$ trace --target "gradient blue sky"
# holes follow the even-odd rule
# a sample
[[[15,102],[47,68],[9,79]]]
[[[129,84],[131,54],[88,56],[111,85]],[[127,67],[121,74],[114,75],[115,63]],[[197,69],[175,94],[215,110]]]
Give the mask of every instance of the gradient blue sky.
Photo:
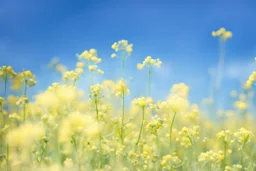
[[[163,62],[162,69],[156,70],[153,76],[152,95],[158,97],[166,95],[173,83],[184,82],[191,87],[191,99],[196,102],[208,95],[209,83],[208,68],[215,68],[218,60],[218,39],[211,37],[211,31],[224,27],[233,32],[233,38],[228,41],[226,50],[225,77],[223,89],[226,96],[232,88],[239,89],[239,80],[244,80],[254,68],[253,59],[256,54],[256,43],[255,39],[256,23],[256,1],[236,0],[194,1],[176,0],[131,0],[127,1],[105,0],[83,0],[79,1],[53,0],[0,0],[0,65],[12,65],[19,72],[23,68],[32,70],[38,77],[39,90],[45,88],[54,80],[50,72],[45,71],[45,67],[53,56],[57,56],[72,70],[77,60],[75,54],[91,48],[96,48],[104,63],[99,65],[105,72],[104,78],[116,78],[119,74],[120,61],[110,59],[112,43],[121,39],[125,39],[134,44],[134,53],[127,61],[126,72],[135,79],[130,88],[139,95],[143,95],[144,91],[139,92],[144,89],[146,82],[145,78],[146,71],[136,71],[136,63],[141,62],[146,56],[150,55],[154,58],[160,58]]]

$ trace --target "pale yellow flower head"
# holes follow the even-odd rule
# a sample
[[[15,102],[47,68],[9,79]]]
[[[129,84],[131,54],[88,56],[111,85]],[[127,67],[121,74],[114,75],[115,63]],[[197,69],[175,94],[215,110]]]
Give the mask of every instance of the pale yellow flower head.
[[[226,29],[222,27],[223,28],[218,29],[220,30],[214,31],[212,32],[212,36],[215,37],[219,37],[223,40],[226,40],[232,37],[232,32],[231,31],[227,31]]]
[[[126,40],[121,40],[117,42],[115,42],[113,43],[111,47],[111,48],[117,52],[119,51],[123,52],[123,56],[125,51],[127,53],[124,55],[130,56],[133,51],[133,44],[128,44],[130,43]],[[114,54],[112,54],[111,57],[114,58],[117,56]]]
[[[143,108],[150,104],[151,102],[152,104],[153,99],[150,97],[145,98],[147,97],[139,97],[141,98],[134,99],[132,102],[132,104]]]
[[[141,70],[142,69],[146,66],[150,67],[150,68],[154,66],[159,67],[161,66],[162,62],[159,58],[155,59],[154,60],[151,56],[147,56],[142,63],[138,63],[137,65],[137,69]]]
[[[118,96],[122,96],[126,94],[129,94],[130,92],[130,91],[127,86],[124,80],[119,80],[116,84],[114,90],[115,95]]]

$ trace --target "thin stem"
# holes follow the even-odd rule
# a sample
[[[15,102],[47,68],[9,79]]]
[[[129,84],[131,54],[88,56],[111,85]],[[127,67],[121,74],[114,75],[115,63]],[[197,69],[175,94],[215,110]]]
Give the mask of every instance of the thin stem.
[[[218,103],[219,94],[219,90],[221,86],[222,78],[222,74],[224,65],[225,51],[225,42],[224,40],[220,38],[220,42],[219,43],[220,47],[220,51],[218,63],[218,69],[216,77],[216,81],[214,90],[215,100],[215,111],[218,106],[217,101]]]
[[[42,152],[40,156],[39,164],[40,166],[42,159],[43,161],[44,154],[46,153],[47,143],[46,143],[43,148]]]
[[[227,155],[227,142],[224,140],[223,144],[224,142],[224,158],[223,163],[223,167],[224,169],[226,165]]]
[[[4,83],[4,98],[8,97],[7,96],[7,82],[8,80],[7,73],[5,74]]]
[[[72,141],[74,145],[75,149],[75,153],[76,161],[78,166],[78,170],[80,171],[81,169],[81,168],[78,155],[77,153],[78,151],[78,145],[76,139],[77,138],[73,135],[72,137]]]
[[[143,114],[142,115],[142,120],[139,134],[137,141],[135,145],[135,149],[133,150],[136,150],[140,140],[143,128],[144,119],[145,115],[145,107],[142,107]]]
[[[247,141],[245,141],[242,146],[241,148],[240,155],[240,159],[239,162],[241,166],[243,162],[243,160],[242,162],[243,154],[243,150],[245,145]]]
[[[172,133],[174,122],[176,116],[176,112],[174,112],[174,113],[171,124],[170,129],[170,138],[169,136],[170,140],[170,151],[172,148]]]
[[[193,142],[190,136],[188,135],[187,137],[189,140],[191,144],[192,146],[193,144]]]
[[[98,102],[98,96],[96,95],[94,95],[94,98],[96,110],[96,118],[99,123],[99,117]],[[100,156],[100,168],[102,168],[103,164],[102,158],[102,154],[101,139],[101,135],[99,132],[99,142]]]
[[[218,73],[216,74],[218,74],[217,78],[218,76],[216,84],[216,89],[218,92],[219,87],[220,89],[222,78],[222,74],[224,65],[225,51],[225,44],[224,40],[220,39],[220,51],[218,65]]]
[[[95,106],[96,112],[96,118],[98,122],[99,120],[99,115],[98,104],[97,95],[94,95]]]
[[[6,144],[6,170],[8,171],[9,169],[9,147],[7,142]],[[7,73],[5,74],[4,83],[4,98],[7,98],[7,82],[8,80]],[[3,127],[4,125],[4,115],[3,117]]]
[[[156,170],[159,170],[160,166],[159,165],[159,161],[158,160],[160,155],[160,151],[159,148],[160,150],[159,145],[159,137],[157,132],[156,135],[156,151],[157,155],[156,162]]]
[[[25,123],[26,117],[26,102],[24,102],[23,109],[23,120]],[[24,98],[28,97],[27,96],[27,80],[25,80],[24,87]]]
[[[122,50],[122,70],[123,76],[124,78],[124,73],[125,61],[125,57],[124,50]]]
[[[151,86],[151,66],[149,66],[148,75],[148,96],[150,96]]]
[[[6,149],[6,170],[8,171],[9,169],[9,146],[7,142]]]
[[[124,108],[125,110],[124,105],[124,91],[123,89],[122,96],[122,117],[121,130],[121,136],[122,144],[124,144],[124,134],[123,136],[124,132],[123,134],[124,130]]]

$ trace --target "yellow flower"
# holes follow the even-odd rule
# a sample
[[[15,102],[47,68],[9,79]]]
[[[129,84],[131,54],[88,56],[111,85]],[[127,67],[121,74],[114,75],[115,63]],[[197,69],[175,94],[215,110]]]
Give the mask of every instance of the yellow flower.
[[[104,75],[104,71],[103,71],[99,69],[98,68],[98,73],[102,75],[103,73]]]
[[[97,67],[96,65],[89,65],[88,68],[90,71],[94,71]]]
[[[116,51],[118,50],[118,46],[116,42],[111,46],[112,48],[113,49]]]
[[[252,132],[247,130],[244,128],[240,128],[239,131],[234,133],[234,135],[238,140],[239,143],[244,143],[249,142],[252,136]]]
[[[231,31],[227,31],[226,29],[222,27],[223,28],[218,29],[220,30],[214,31],[212,32],[212,36],[215,37],[219,37],[223,40],[226,40],[232,37],[232,32]]]
[[[143,64],[139,64],[138,63],[137,68],[140,69],[145,66],[152,67],[150,66],[155,66],[160,67],[162,63],[159,58],[155,59],[154,60],[151,56],[147,56],[142,63]]]
[[[63,79],[66,80],[77,81],[79,79],[79,75],[74,71],[68,71],[63,74]]]
[[[114,91],[115,95],[118,96],[122,96],[124,94],[129,94],[130,92],[130,91],[127,86],[125,82],[123,80],[119,80],[115,86]]]
[[[94,55],[98,54],[97,53],[96,49],[90,49],[89,53],[90,51],[90,54]]]
[[[139,69],[139,70],[143,69],[144,65],[140,63],[137,64],[137,69]]]
[[[238,109],[243,111],[247,109],[247,105],[246,102],[242,101],[237,101],[235,102],[234,103],[234,107]]]
[[[111,58],[116,58],[116,54],[114,52],[111,56]]]
[[[80,68],[84,68],[85,64],[82,62],[77,62],[76,65],[76,67]]]
[[[132,102],[132,104],[133,104],[137,106],[139,106],[143,108],[150,104],[150,102],[151,104],[153,100],[151,100],[153,99],[149,97],[145,98],[147,97],[141,97],[136,99],[135,98]]]
[[[71,158],[66,158],[64,162],[64,166],[65,168],[69,168],[69,169],[73,167],[73,162]]]

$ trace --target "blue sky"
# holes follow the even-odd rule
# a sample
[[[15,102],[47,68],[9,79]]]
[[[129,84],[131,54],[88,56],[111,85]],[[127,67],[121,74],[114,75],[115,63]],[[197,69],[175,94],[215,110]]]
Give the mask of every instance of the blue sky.
[[[191,100],[197,102],[208,95],[210,77],[208,73],[209,68],[216,68],[218,57],[218,39],[211,37],[211,31],[224,27],[233,32],[233,38],[228,40],[226,48],[227,55],[225,60],[223,96],[227,96],[230,90],[239,88],[239,81],[244,80],[254,68],[253,60],[256,55],[256,43],[255,39],[256,21],[256,2],[243,0],[211,1],[200,0],[196,1],[174,0],[154,0],[131,0],[127,1],[105,0],[85,0],[81,1],[51,0],[0,0],[0,65],[12,65],[19,72],[23,68],[32,70],[38,77],[38,89],[43,89],[54,80],[50,72],[45,71],[45,67],[53,56],[57,56],[72,70],[77,60],[75,54],[94,47],[98,50],[99,56],[103,59],[103,63],[99,65],[106,73],[103,78],[117,78],[119,74],[120,60],[109,59],[112,52],[111,43],[125,38],[134,45],[134,54],[127,60],[126,73],[135,79],[130,88],[139,95],[144,95],[146,71],[136,71],[136,64],[150,54],[153,58],[160,58],[163,62],[163,68],[154,71],[152,87],[152,95],[160,98],[168,92],[173,83],[184,82],[191,87]]]

